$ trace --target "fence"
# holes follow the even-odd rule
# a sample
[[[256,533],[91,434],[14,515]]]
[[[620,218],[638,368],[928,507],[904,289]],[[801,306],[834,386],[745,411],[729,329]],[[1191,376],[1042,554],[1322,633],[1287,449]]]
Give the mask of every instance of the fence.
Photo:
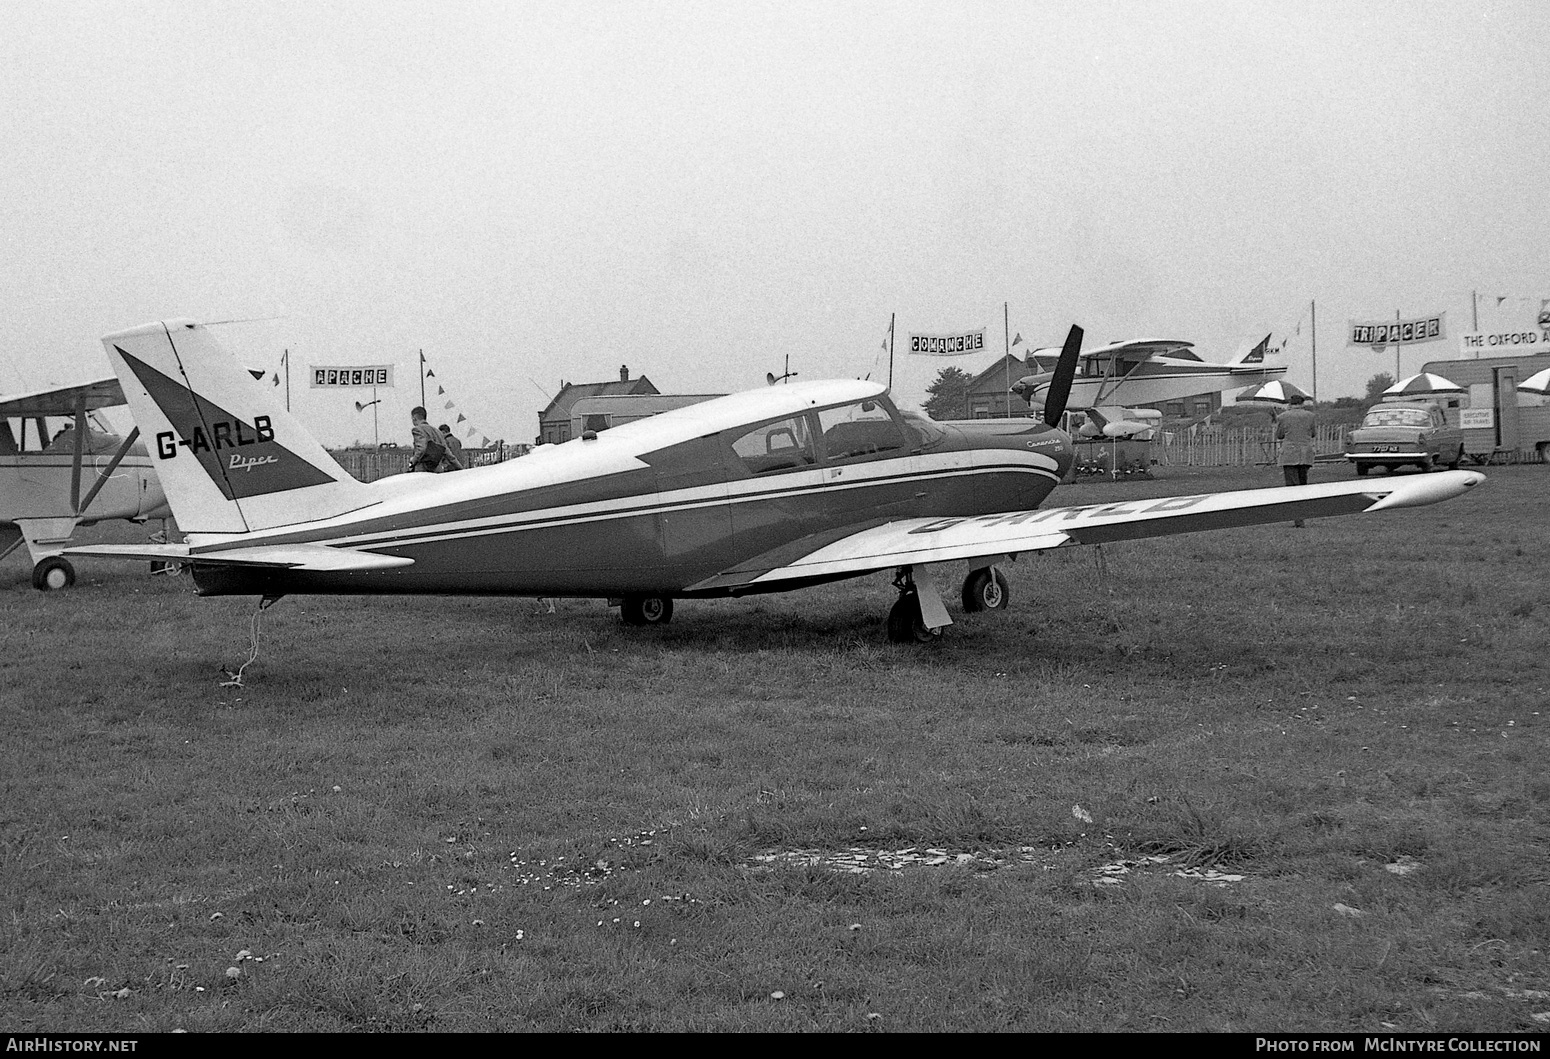
[[[1157,432],[1152,443],[1152,457],[1158,465],[1205,466],[1236,466],[1272,464],[1277,461],[1277,447],[1272,427],[1223,429],[1198,427],[1187,430]],[[1348,425],[1317,425],[1315,429],[1315,450],[1320,458],[1337,458],[1346,452]]]
[[[375,450],[348,450],[334,451],[329,454],[349,473],[359,481],[370,482],[384,477],[407,472],[412,450],[407,448]],[[529,447],[524,445],[500,445],[487,449],[463,449],[463,462],[466,467],[489,465],[513,458],[528,451]]]

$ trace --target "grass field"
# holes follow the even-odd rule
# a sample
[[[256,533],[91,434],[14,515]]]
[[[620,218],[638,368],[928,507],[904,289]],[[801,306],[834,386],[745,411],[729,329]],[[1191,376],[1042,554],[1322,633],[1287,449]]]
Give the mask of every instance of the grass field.
[[[287,598],[263,615],[261,654],[238,688],[221,684],[247,654],[252,600],[193,598],[187,579],[145,576],[143,565],[85,561],[75,590],[38,594],[15,557],[0,565],[0,895],[0,1027],[9,1030],[1186,1030],[1533,1031],[1550,1021],[1550,696],[1550,547],[1544,466],[1501,467],[1464,499],[1416,511],[1164,539],[1034,556],[1010,566],[1011,610],[963,618],[924,650],[886,644],[887,576],[756,600],[683,603],[667,629],[625,628],[600,601],[561,601],[553,615],[530,600]],[[1060,487],[1054,505],[1275,484],[1275,468],[1170,473],[1157,481]]]

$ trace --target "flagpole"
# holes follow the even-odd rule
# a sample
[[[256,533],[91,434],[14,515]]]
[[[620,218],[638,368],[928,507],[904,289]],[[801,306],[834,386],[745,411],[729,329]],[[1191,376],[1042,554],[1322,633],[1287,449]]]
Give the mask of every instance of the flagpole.
[[[1310,301],[1311,322],[1310,326],[1312,346],[1312,397],[1315,404],[1317,403],[1317,338],[1316,315],[1316,298]]]
[[[289,413],[291,405],[291,394],[288,352],[288,348],[283,351],[282,359],[285,369],[286,391],[286,409]]]
[[[423,349],[419,349],[419,369],[421,397],[421,406],[425,407],[425,387],[424,383],[425,379],[425,359],[423,355]]]
[[[377,396],[377,388],[374,383],[372,390],[374,399],[372,403],[374,416],[374,443],[375,447],[380,448],[380,440],[378,414],[380,406],[380,402]]]
[[[1005,402],[1006,417],[1010,419],[1012,415],[1012,410],[1010,402],[1011,384],[1010,375],[1011,369],[1009,321],[1009,303],[1004,301],[1003,307],[1004,311],[1004,336],[1006,361],[1005,366],[1006,383]]]
[[[1395,384],[1401,380],[1401,346],[1399,341],[1398,326],[1400,319],[1400,310],[1396,308],[1396,327],[1393,333],[1393,337],[1396,360]]]
[[[893,389],[894,359],[894,332],[896,313],[891,313],[890,318],[890,326],[888,343],[890,360],[889,363],[889,391],[891,395]]]

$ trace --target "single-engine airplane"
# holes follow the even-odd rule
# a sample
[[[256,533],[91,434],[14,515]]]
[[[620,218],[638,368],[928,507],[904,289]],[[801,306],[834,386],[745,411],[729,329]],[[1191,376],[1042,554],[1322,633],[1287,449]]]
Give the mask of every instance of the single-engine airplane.
[[[1076,365],[1082,331],[1074,326],[1063,349],[1042,421],[1021,419],[946,427],[896,410],[882,384],[863,381],[804,382],[725,396],[543,448],[516,460],[453,474],[403,474],[363,485],[345,472],[263,386],[254,383],[197,322],[169,320],[110,335],[103,342],[151,451],[186,542],[174,545],[82,547],[76,554],[157,559],[190,564],[201,595],[256,594],[262,605],[290,593],[435,593],[616,598],[627,624],[650,625],[670,621],[675,600],[781,591],[890,570],[900,594],[886,621],[894,641],[928,641],[951,623],[938,586],[938,563],[968,561],[961,594],[966,610],[998,609],[1007,603],[1007,581],[993,564],[1026,551],[1426,504],[1457,496],[1484,479],[1467,471],[1037,510],[1072,462],[1072,439],[1056,427]]]
[[[95,416],[99,409],[126,404],[119,380],[109,378],[78,385],[0,397],[0,559],[25,544],[33,563],[32,582],[42,591],[69,587],[75,580],[74,567],[62,554],[77,527],[115,518],[139,522],[172,517],[145,446],[137,444],[137,430],[121,439]],[[62,431],[49,435],[49,418],[65,420]]]
[[[1206,362],[1192,351],[1192,343],[1172,340],[1144,340],[1116,342],[1081,353],[1067,403],[1072,409],[1148,406],[1267,381],[1285,374],[1287,367],[1267,365],[1264,359],[1270,335],[1237,358],[1225,364]],[[1018,380],[1011,389],[1032,405],[1051,387],[1059,350],[1038,348],[1029,354],[1028,360],[1041,370]]]

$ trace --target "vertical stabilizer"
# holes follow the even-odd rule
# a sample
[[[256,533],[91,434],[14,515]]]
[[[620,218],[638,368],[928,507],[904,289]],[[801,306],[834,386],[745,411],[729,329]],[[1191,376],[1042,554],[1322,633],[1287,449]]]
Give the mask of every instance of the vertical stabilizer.
[[[1241,352],[1228,363],[1235,365],[1256,365],[1265,363],[1272,335],[1268,334],[1257,343],[1250,348]]]
[[[366,488],[342,469],[271,393],[220,347],[205,327],[191,320],[164,321],[105,336],[103,343],[149,451],[179,527],[187,533],[239,533],[319,520],[359,508],[371,501]]]

